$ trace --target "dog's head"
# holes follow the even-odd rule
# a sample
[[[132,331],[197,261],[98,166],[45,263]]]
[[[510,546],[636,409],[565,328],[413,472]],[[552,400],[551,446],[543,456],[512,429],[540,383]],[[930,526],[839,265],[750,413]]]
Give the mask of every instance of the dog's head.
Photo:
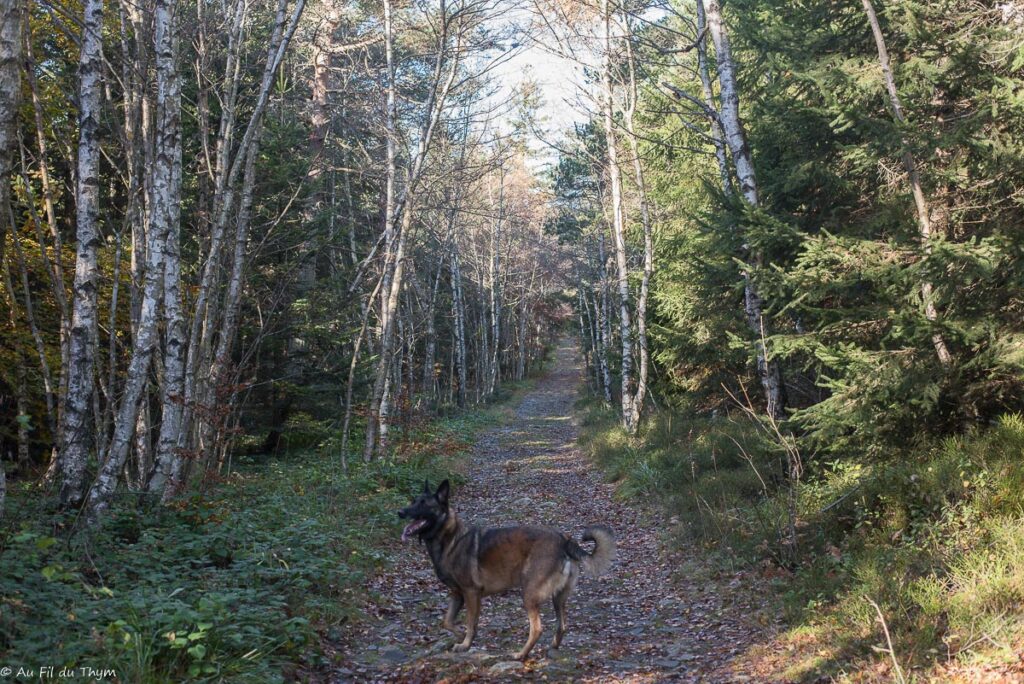
[[[413,499],[410,505],[398,511],[398,517],[411,520],[405,527],[402,533],[402,540],[406,541],[414,534],[423,539],[429,538],[436,534],[444,525],[449,515],[449,502],[450,484],[446,478],[438,487],[436,491],[431,491],[429,483],[425,481],[423,491]]]

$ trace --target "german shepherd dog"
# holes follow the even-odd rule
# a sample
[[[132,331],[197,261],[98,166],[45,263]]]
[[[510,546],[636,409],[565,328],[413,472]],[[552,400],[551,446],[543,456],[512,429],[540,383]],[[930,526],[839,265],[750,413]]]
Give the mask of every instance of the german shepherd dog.
[[[426,481],[423,490],[409,505],[397,512],[400,518],[411,520],[402,533],[403,542],[414,535],[424,543],[437,575],[450,592],[449,606],[442,622],[442,628],[457,634],[455,621],[464,604],[467,610],[465,638],[453,647],[454,652],[468,651],[475,637],[482,597],[521,588],[529,623],[529,637],[515,657],[523,661],[539,639],[542,631],[540,604],[552,599],[558,623],[551,648],[558,649],[566,629],[566,604],[581,571],[590,576],[598,576],[607,571],[616,554],[613,532],[605,526],[590,526],[585,531],[581,539],[595,542],[594,552],[588,552],[570,537],[550,528],[527,526],[482,529],[462,522],[449,504],[450,484],[447,479],[433,492]]]

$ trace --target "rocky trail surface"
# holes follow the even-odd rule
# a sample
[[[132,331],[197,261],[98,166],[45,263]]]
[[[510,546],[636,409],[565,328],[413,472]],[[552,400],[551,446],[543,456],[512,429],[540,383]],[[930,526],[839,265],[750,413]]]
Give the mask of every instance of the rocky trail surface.
[[[477,637],[469,653],[450,653],[455,637],[439,627],[448,598],[419,542],[400,543],[397,520],[394,544],[385,550],[393,562],[367,585],[367,618],[349,627],[341,645],[343,664],[334,671],[334,682],[494,682],[523,680],[561,682],[711,682],[754,681],[736,664],[739,656],[766,637],[765,612],[741,576],[698,582],[679,570],[689,558],[664,546],[666,524],[652,512],[638,509],[613,496],[615,485],[603,482],[595,468],[578,449],[572,408],[582,380],[576,349],[565,342],[557,349],[551,369],[524,395],[508,421],[482,434],[466,468],[466,484],[453,489],[453,506],[463,520],[486,527],[517,523],[548,525],[580,538],[584,526],[598,521],[614,528],[619,553],[611,572],[600,578],[582,577],[569,602],[567,634],[559,652],[546,653],[554,628],[551,605],[543,605],[544,635],[525,664],[510,658],[526,639],[528,625],[519,593],[484,598]]]

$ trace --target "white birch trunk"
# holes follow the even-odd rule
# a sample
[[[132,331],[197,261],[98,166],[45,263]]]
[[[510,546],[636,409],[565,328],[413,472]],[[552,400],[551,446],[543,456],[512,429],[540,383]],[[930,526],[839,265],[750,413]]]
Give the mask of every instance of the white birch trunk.
[[[182,305],[181,279],[180,200],[182,177],[182,141],[180,118],[174,125],[173,135],[171,195],[172,215],[165,246],[164,301],[165,332],[163,385],[161,393],[161,423],[157,442],[154,472],[147,486],[149,491],[159,495],[167,502],[180,488],[180,474],[184,460],[181,451],[184,446],[182,419],[184,407],[185,355],[185,317]],[[176,68],[169,86],[170,112],[180,115],[180,76]]]
[[[174,19],[176,0],[156,0],[154,11],[155,27],[154,46],[156,69],[156,117],[154,154],[149,183],[149,224],[144,285],[137,330],[123,394],[108,455],[89,494],[87,516],[90,525],[96,524],[109,506],[127,457],[137,424],[139,410],[147,385],[154,352],[159,343],[158,325],[163,303],[165,272],[164,255],[181,192],[175,188],[175,165],[179,141],[180,101],[177,97],[177,67]]]
[[[598,253],[600,268],[600,292],[599,313],[600,341],[598,353],[601,370],[601,381],[605,402],[610,406],[612,401],[610,367],[608,356],[608,350],[611,344],[610,304],[608,294],[608,280],[607,259],[604,246],[604,230],[599,228],[598,239]],[[595,309],[599,305],[595,303]]]
[[[60,494],[61,506],[76,507],[82,502],[86,487],[85,476],[89,458],[95,439],[92,404],[95,387],[96,357],[98,337],[97,297],[99,280],[98,251],[101,240],[99,229],[99,175],[100,151],[99,136],[102,87],[102,46],[103,0],[85,0],[79,67],[79,132],[76,195],[76,267],[72,299],[72,314],[68,358],[68,385],[61,427],[60,469],[62,477]]]
[[[134,432],[134,446],[130,455],[134,456],[134,464],[130,462],[129,466],[134,465],[134,468],[130,467],[125,468],[128,487],[134,490],[141,491],[145,486],[153,466],[153,454],[151,436],[152,429],[151,408],[151,402],[148,392],[144,392],[137,415],[136,426]],[[154,365],[160,362],[155,360]]]
[[[3,255],[7,230],[14,232],[15,226],[9,224],[12,214],[10,210],[10,183],[14,170],[14,157],[17,144],[17,120],[21,88],[22,16],[24,5],[16,0],[5,2],[0,8],[0,259]],[[13,290],[10,294],[13,305],[14,295]]]
[[[390,380],[396,322],[396,313],[401,291],[404,266],[406,242],[409,231],[410,214],[406,213],[403,217],[403,223],[399,228],[394,258],[394,269],[390,279],[385,306],[386,317],[382,322],[383,326],[381,338],[380,357],[377,369],[366,430],[366,441],[363,458],[368,463],[379,445],[378,440],[385,441],[387,433],[387,420],[390,408]]]
[[[15,294],[3,252],[8,230],[12,233],[12,239],[17,242],[10,204],[10,181],[13,175],[13,165],[17,126],[17,114],[21,89],[20,85],[23,5],[16,0],[5,4],[0,10],[0,260],[4,260],[5,282],[9,297],[12,328],[15,328]],[[28,460],[28,422],[26,394],[25,364],[17,364],[17,443],[19,463]],[[6,476],[3,462],[0,454],[0,520],[3,516],[6,493]],[[47,388],[47,400],[50,401],[50,388]]]
[[[412,206],[435,131],[459,68],[461,52],[461,39],[457,39],[449,54],[448,33],[450,18],[446,2],[442,0],[440,8],[439,31],[431,83],[424,107],[425,113],[419,129],[417,146],[406,173],[406,184],[400,196],[394,194],[395,163],[393,147],[388,149],[388,182],[390,187],[385,204],[394,204],[392,213],[385,212],[385,242],[398,241],[392,258],[385,258],[384,283],[381,293],[381,346],[374,387],[369,406],[363,460],[369,462],[378,448],[377,437],[387,430],[381,427],[381,420],[387,418],[387,410],[382,413],[381,407],[388,404],[389,388],[387,380],[394,352],[394,321],[402,283],[405,246],[411,232]],[[392,145],[397,138],[397,114],[394,109],[395,83],[394,65],[388,56],[386,133],[388,144]],[[392,8],[390,0],[384,0],[385,36],[386,55],[390,55],[393,30],[391,15]],[[388,229],[390,225],[394,231],[389,240]]]
[[[644,258],[640,289],[637,300],[636,310],[637,328],[637,342],[639,354],[636,391],[632,402],[631,431],[635,434],[638,429],[648,388],[649,358],[647,327],[647,311],[650,283],[654,268],[653,259],[653,233],[652,220],[647,199],[645,180],[637,136],[634,126],[634,117],[638,99],[638,94],[635,69],[635,59],[632,47],[632,36],[626,36],[629,82],[629,95],[628,106],[625,113],[625,120],[632,157],[632,162],[641,215],[644,244]]]
[[[504,174],[502,171],[499,175],[499,191],[496,220],[491,232],[490,241],[489,282],[491,339],[493,347],[488,368],[488,375],[486,391],[486,396],[492,396],[496,390],[500,373],[501,308],[500,267],[500,246],[504,197]]]
[[[725,29],[718,0],[709,0],[707,7],[707,21],[716,52],[716,59],[721,92],[721,104],[720,119],[724,135],[732,156],[741,195],[750,206],[759,207],[758,188],[750,150],[739,110],[739,96],[735,66],[727,33]],[[764,303],[757,290],[749,271],[744,271],[745,293],[745,313],[754,338],[757,355],[758,372],[765,395],[768,414],[778,421],[785,417],[785,393],[781,372],[777,361],[768,357],[765,343],[769,330],[763,316]],[[760,255],[753,255],[755,267],[759,265]]]
[[[362,343],[366,336],[371,306],[364,303],[361,307],[361,327],[353,346],[346,386],[345,409],[342,431],[341,458],[343,470],[347,471],[348,446],[349,430],[351,420],[353,400],[353,389],[355,381],[355,375]],[[377,296],[383,284],[383,274],[378,279],[374,289],[366,300],[371,303]]]
[[[465,308],[462,289],[458,249],[457,245],[453,244],[450,264],[455,340],[455,362],[458,385],[457,398],[457,405],[461,408],[466,407],[467,395],[467,384],[468,380],[465,335]]]

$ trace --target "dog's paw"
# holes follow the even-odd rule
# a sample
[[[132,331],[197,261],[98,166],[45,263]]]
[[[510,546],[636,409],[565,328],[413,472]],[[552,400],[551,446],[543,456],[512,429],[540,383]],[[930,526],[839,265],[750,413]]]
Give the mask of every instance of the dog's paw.
[[[458,643],[453,646],[451,650],[455,653],[462,653],[468,651],[470,647],[470,645],[463,643]]]

